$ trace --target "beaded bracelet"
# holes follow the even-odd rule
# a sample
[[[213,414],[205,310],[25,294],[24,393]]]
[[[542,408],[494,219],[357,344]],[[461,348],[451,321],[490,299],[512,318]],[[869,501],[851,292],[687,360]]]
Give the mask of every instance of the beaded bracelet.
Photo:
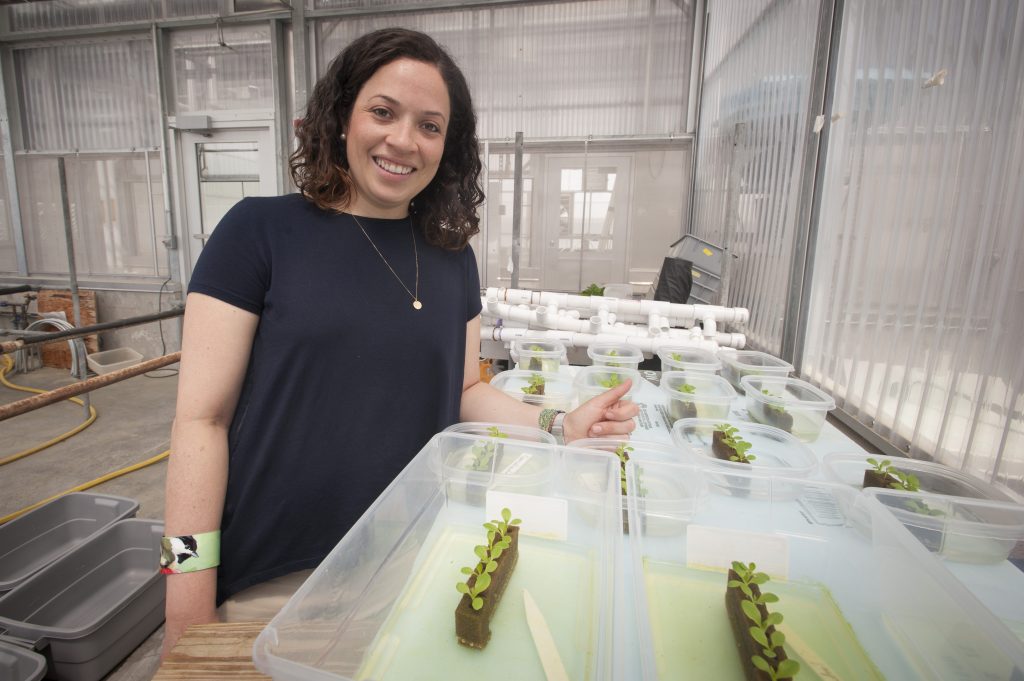
[[[546,432],[551,433],[556,417],[560,414],[564,414],[565,411],[547,408],[542,410],[538,419],[539,428]]]

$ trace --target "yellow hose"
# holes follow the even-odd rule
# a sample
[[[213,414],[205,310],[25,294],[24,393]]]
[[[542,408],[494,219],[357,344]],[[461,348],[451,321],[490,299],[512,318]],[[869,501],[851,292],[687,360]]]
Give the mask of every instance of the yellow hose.
[[[80,432],[92,424],[97,419],[97,411],[91,404],[89,408],[90,415],[87,419],[73,429],[46,442],[4,458],[0,460],[0,466],[2,466],[33,454],[65,440]],[[48,391],[35,388],[17,385],[8,381],[6,375],[14,366],[10,355],[3,355],[4,364],[0,369],[0,383],[13,390],[41,394]],[[84,401],[77,397],[72,397],[67,400],[84,407]]]
[[[42,505],[67,494],[86,490],[110,480],[159,462],[167,458],[171,454],[169,449],[154,457],[104,475],[91,481],[78,485],[8,515],[0,517],[0,526]]]

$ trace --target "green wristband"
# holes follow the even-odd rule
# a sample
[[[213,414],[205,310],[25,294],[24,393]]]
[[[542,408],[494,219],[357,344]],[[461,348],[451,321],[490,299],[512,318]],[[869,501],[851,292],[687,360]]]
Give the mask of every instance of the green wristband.
[[[220,530],[198,534],[167,537],[162,537],[160,563],[161,572],[165,574],[175,574],[199,571],[215,567],[220,564]]]

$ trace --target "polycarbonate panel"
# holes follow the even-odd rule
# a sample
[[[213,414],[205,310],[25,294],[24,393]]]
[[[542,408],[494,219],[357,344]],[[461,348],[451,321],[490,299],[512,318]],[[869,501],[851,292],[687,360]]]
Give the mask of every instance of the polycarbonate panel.
[[[197,29],[177,30],[171,33],[169,42],[172,57],[174,109],[177,114],[230,110],[273,110],[272,58],[269,26],[261,24]]]
[[[11,32],[43,31],[122,24],[168,18],[177,18],[219,15],[222,0],[98,0],[61,0],[50,2],[37,2],[13,4],[5,9]]]
[[[7,186],[6,181],[6,167],[4,161],[4,157],[0,154],[0,273],[18,273],[16,245],[14,239],[14,234],[11,228]]]
[[[914,456],[929,457],[969,472],[1024,488],[1024,354],[1021,349],[1024,320],[1024,201],[1024,8],[1019,1],[903,0],[881,3],[871,0],[845,0],[834,105],[836,120],[831,128],[802,372],[832,392],[842,408]]]
[[[395,25],[427,32],[448,49],[468,78],[478,116],[478,133],[481,139],[509,140],[520,130],[529,139],[594,135],[677,134],[685,130],[693,25],[693,3],[668,0],[598,0],[589,2],[557,2],[549,4],[512,4],[455,10],[324,19],[316,21],[317,73],[323,73],[331,60],[353,39],[372,30]]]
[[[628,149],[628,142],[597,144],[572,143],[533,146],[524,142],[522,212],[520,231],[519,285],[524,288],[577,292],[591,284],[632,283],[636,294],[645,293],[653,281],[672,242],[679,238],[687,197],[680,188],[687,183],[691,159],[690,148],[680,144]],[[515,152],[511,145],[492,145],[487,171],[486,202],[481,226],[483,247],[475,246],[481,259],[481,278],[484,286],[511,286]]]
[[[44,47],[16,48],[13,53],[26,150],[48,151],[124,149],[135,147],[155,147],[160,144],[159,109],[153,50],[149,38],[121,38],[85,43],[67,43]]]
[[[127,154],[85,154],[65,159],[69,203],[76,257],[76,268],[79,275],[166,276],[167,251],[155,236],[166,233],[160,159],[158,154],[150,153],[148,174],[145,153]],[[32,275],[66,274],[68,270],[65,233],[56,158],[43,156],[17,156],[16,160],[29,270]]]
[[[797,219],[800,181],[809,125],[809,92],[821,0],[758,0],[715,0],[710,2],[698,140],[692,234],[730,250],[724,304],[749,308],[751,317],[745,330],[749,345],[778,355],[780,351]]]

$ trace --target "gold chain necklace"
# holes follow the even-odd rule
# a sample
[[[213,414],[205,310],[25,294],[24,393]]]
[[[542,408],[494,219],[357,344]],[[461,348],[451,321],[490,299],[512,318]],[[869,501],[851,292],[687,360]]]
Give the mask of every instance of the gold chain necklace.
[[[422,309],[422,304],[418,297],[419,272],[418,251],[414,231],[410,220],[410,231],[413,242],[416,271],[415,286],[415,293],[408,288],[372,240],[360,222],[354,214],[350,214],[353,219],[371,245],[392,274],[413,300],[412,307],[417,310]]]

